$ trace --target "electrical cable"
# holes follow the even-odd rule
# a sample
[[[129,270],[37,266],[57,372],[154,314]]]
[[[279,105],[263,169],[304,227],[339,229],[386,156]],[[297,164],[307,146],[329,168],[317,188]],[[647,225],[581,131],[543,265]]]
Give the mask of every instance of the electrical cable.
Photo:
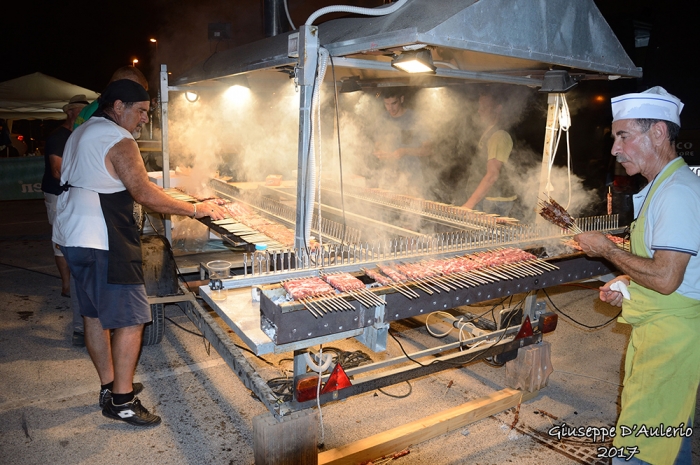
[[[318,83],[318,68],[317,68],[312,85],[311,91],[312,97],[309,122],[310,129],[309,134],[309,144],[308,151],[306,155],[307,163],[307,171],[302,173],[304,183],[306,184],[306,182],[310,176],[311,167],[309,162],[313,155],[313,139],[314,123],[312,115],[313,113],[313,101],[316,94]],[[313,216],[313,208],[309,208],[308,192],[302,191],[301,205],[303,205],[301,219],[301,224],[304,229],[301,234],[303,241],[304,249],[309,260],[312,261],[307,239],[307,230],[311,228],[306,224],[311,221]],[[308,210],[311,210],[311,218],[307,220]]]
[[[188,329],[175,322],[175,321],[168,317],[164,317],[164,319],[168,321],[183,331],[196,336],[199,337],[204,337],[204,335],[200,332],[196,332]]]
[[[475,353],[473,357],[463,362],[458,363],[445,360],[433,360],[426,365],[411,357],[405,350],[403,346],[389,328],[388,333],[397,343],[406,358],[422,367],[427,367],[436,363],[444,363],[455,366],[461,367],[473,361],[480,356],[487,356],[489,351],[494,347],[502,340],[503,340],[506,334],[504,329],[496,341],[488,341],[492,344],[482,352]],[[527,293],[525,297],[513,308],[516,309],[524,303],[529,293]],[[509,316],[509,318],[505,323],[506,328],[515,314],[516,312],[512,312]],[[492,310],[488,310],[481,315],[473,318],[468,321],[472,321],[490,312]],[[505,297],[501,302],[505,301],[509,297]],[[460,350],[462,350],[461,339],[460,341]],[[495,305],[498,306],[500,302]],[[485,341],[481,341],[483,344]]]
[[[548,163],[547,182],[545,189],[547,195],[554,190],[551,180],[551,173],[561,137],[562,132],[566,132],[567,154],[568,191],[569,197],[565,208],[569,209],[572,197],[571,166],[571,152],[569,136],[569,130],[571,126],[571,119],[570,112],[566,98],[564,94],[559,93],[555,95],[553,121],[553,126],[546,129],[549,131],[557,131],[556,142],[554,143],[554,137],[550,137],[549,143],[550,151]],[[554,146],[552,150],[552,143]]]
[[[347,227],[345,206],[344,199],[343,169],[342,162],[341,137],[339,119],[340,121],[339,112],[339,96],[333,58],[332,55],[329,55],[331,66],[334,88],[336,120],[336,127],[338,147],[339,175],[339,180],[341,203],[341,207],[343,222],[343,228],[340,247],[342,248],[345,239]]]
[[[344,5],[338,5],[325,7],[318,10],[309,17],[305,23],[306,26],[311,26],[316,19],[326,14],[337,12],[344,12],[372,16],[384,16],[393,13],[403,6],[408,0],[399,0],[391,6],[386,8],[366,8]]]
[[[547,292],[546,289],[542,289],[549,302],[556,311],[564,316],[576,324],[584,327],[588,329],[599,329],[604,327],[608,325],[612,322],[616,320],[621,314],[621,309],[617,315],[606,322],[602,324],[598,325],[593,325],[593,326],[582,323],[570,316],[565,313],[554,304]]]
[[[319,353],[319,364],[316,364],[312,358],[308,351],[304,353],[304,358],[306,363],[312,371],[319,372],[323,372],[327,371],[331,364],[333,360],[332,355]]]
[[[291,18],[288,7],[288,0],[284,0],[283,5],[284,3],[285,14],[286,12],[287,19],[292,30],[296,30],[297,29],[294,24]]]
[[[359,350],[351,352],[342,350],[334,347],[326,347],[322,351],[333,354],[333,364],[339,364],[346,369],[350,369],[360,366],[365,363],[371,363],[373,359],[366,353]],[[277,377],[266,382],[282,402],[290,401],[293,397],[293,379],[286,377]],[[279,359],[279,363],[286,361],[294,361],[290,358]]]
[[[553,373],[562,373],[571,375],[576,376],[578,376],[595,380],[610,384],[611,384],[618,387],[622,387],[622,385],[618,383],[616,383],[600,378],[582,374],[578,373],[570,372],[559,370],[553,370],[552,374]]]
[[[58,279],[62,279],[61,277],[56,275],[40,271],[30,269],[30,268],[23,267],[6,263],[0,261],[0,265],[22,270],[31,272],[44,275],[46,276],[53,277]]]
[[[323,447],[325,439],[325,431],[323,419],[322,410],[320,402],[320,394],[321,386],[322,382],[323,370],[318,370],[318,379],[316,395],[317,407],[319,416],[319,420],[321,431],[321,438],[319,443],[319,447]],[[319,347],[319,353],[318,355],[319,361],[323,360],[322,343]]]
[[[209,60],[217,53],[219,44],[222,40],[223,39],[219,38],[216,43],[214,52],[203,62],[202,66],[202,70],[205,71],[206,71],[206,66]]]
[[[408,384],[409,388],[409,389],[408,393],[402,395],[398,395],[390,394],[382,390],[382,388],[377,388],[378,391],[387,396],[392,398],[401,399],[409,397],[412,393],[412,386],[411,384],[408,380],[404,381]]]
[[[320,92],[327,68],[327,64],[330,54],[327,49],[320,46],[318,52],[319,60],[318,58],[317,79],[320,84],[314,92],[312,100],[312,107],[315,102],[315,108],[312,108],[312,119],[313,117],[313,110],[315,109],[317,120],[317,124],[312,126],[316,130],[312,130],[312,137],[314,141],[313,150],[314,167],[316,167],[316,160],[318,160],[316,172],[317,192],[316,196],[318,205],[318,234],[319,250],[322,250],[323,243],[322,216],[321,186],[322,170],[322,134]],[[316,144],[315,140],[317,140],[318,150],[316,151]]]
[[[460,329],[454,325],[455,322],[461,323],[464,317],[456,318],[451,314],[447,312],[442,311],[430,312],[426,317],[426,329],[433,337],[440,338],[446,337],[453,329]],[[441,335],[439,335],[431,330],[429,326],[429,320],[432,314],[441,314],[451,319],[454,327],[447,332]],[[495,324],[497,324],[495,316],[493,312],[499,305],[503,305],[504,301],[510,298],[512,303],[513,296],[508,296],[503,298],[500,302],[496,303],[492,308],[463,322],[464,324],[469,323],[478,319],[482,317],[488,313],[492,313],[492,318]]]

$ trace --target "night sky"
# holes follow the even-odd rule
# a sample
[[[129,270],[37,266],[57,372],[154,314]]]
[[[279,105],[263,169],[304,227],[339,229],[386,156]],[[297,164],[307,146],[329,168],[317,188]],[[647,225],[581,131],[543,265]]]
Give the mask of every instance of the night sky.
[[[37,71],[99,92],[103,89],[115,68],[130,64],[135,57],[139,60],[138,67],[155,83],[158,63],[166,63],[175,76],[220,50],[263,38],[262,13],[262,0],[144,0],[44,2],[33,0],[5,2],[0,15],[0,82]],[[700,100],[697,89],[699,39],[697,29],[697,15],[693,12],[691,0],[652,1],[648,0],[597,0],[596,3],[635,63],[644,68],[643,88],[660,84],[686,102],[683,118],[684,127],[700,128]],[[326,0],[307,1],[289,0],[289,7],[293,18],[298,24],[318,8],[332,4],[379,5],[383,0],[361,0],[337,2]],[[207,39],[207,24],[231,22],[234,38],[221,44]],[[633,48],[633,22],[644,22],[652,27],[650,45],[643,51]],[[151,37],[157,38],[158,46],[148,41]]]

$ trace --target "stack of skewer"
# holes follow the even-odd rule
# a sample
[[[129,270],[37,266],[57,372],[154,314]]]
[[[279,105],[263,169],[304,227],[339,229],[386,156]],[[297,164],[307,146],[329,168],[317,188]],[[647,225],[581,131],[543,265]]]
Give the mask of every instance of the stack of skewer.
[[[577,225],[573,217],[559,204],[553,199],[550,196],[547,200],[538,199],[539,214],[547,221],[557,226],[570,231],[575,234],[584,233]]]

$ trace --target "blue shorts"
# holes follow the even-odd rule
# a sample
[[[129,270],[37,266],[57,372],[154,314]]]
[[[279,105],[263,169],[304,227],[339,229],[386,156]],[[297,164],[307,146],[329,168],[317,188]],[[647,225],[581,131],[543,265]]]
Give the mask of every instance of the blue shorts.
[[[152,320],[150,306],[147,299],[145,285],[141,284],[132,285],[112,284],[107,282],[108,251],[89,248],[60,246],[66,259],[75,282],[75,289],[80,307],[81,315],[92,318],[99,318],[103,329],[113,329],[145,324]]]

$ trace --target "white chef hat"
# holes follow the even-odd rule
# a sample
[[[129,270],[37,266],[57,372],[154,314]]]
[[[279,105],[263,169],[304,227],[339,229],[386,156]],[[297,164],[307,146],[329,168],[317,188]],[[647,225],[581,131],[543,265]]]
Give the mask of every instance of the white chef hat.
[[[680,126],[680,114],[684,105],[678,98],[668,92],[663,88],[658,85],[641,93],[632,93],[619,96],[611,99],[613,118],[613,122],[624,119],[655,119],[669,121],[674,123]]]

